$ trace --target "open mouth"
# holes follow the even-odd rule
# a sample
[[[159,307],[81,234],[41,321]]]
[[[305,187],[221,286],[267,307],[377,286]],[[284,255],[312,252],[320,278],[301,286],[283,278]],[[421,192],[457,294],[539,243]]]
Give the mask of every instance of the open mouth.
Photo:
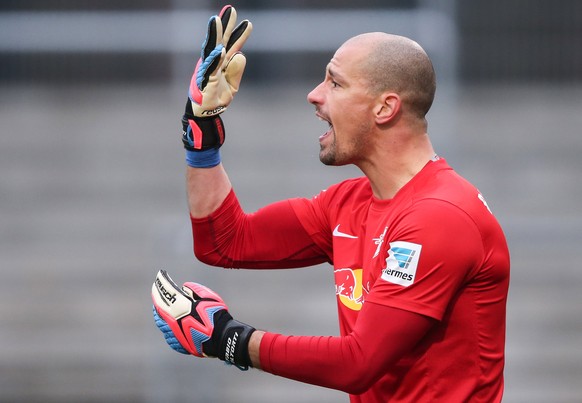
[[[325,118],[317,112],[316,111],[316,115],[319,119],[320,120],[327,123],[328,125],[328,130],[319,137],[319,139],[320,141],[325,138],[329,136],[333,133],[333,125],[329,120]]]

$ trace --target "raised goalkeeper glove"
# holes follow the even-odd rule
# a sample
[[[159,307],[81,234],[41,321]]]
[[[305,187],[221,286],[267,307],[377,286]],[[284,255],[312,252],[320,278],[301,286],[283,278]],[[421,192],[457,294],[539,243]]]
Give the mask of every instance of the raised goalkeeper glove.
[[[165,336],[166,341],[174,350],[184,354],[189,354],[199,357],[216,357],[243,370],[247,370],[251,365],[248,350],[248,345],[251,334],[256,330],[252,327],[234,320],[228,312],[228,308],[220,296],[205,286],[191,282],[187,282],[180,288],[174,283],[165,270],[160,270],[157,275],[152,288],[153,310],[155,323]]]
[[[188,98],[182,120],[183,131],[182,140],[187,151],[186,158],[188,165],[195,167],[209,167],[217,165],[221,161],[218,149],[224,142],[225,134],[223,122],[219,115],[226,110],[238,90],[246,64],[246,59],[241,50],[252,29],[252,25],[248,20],[244,20],[235,28],[237,14],[235,8],[229,5],[223,8],[218,16],[211,17],[208,24],[207,35],[202,47],[201,56],[197,63],[190,84]]]

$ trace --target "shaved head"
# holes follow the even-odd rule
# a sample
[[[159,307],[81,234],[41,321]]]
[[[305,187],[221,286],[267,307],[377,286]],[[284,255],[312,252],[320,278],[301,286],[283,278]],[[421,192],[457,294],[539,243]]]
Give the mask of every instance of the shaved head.
[[[433,66],[427,54],[418,43],[406,37],[378,32],[357,35],[345,42],[343,46],[355,46],[367,50],[367,55],[360,67],[363,78],[367,80],[370,93],[379,94],[386,91],[392,91],[398,94],[410,112],[420,118],[424,118],[432,104],[436,89],[436,79]]]

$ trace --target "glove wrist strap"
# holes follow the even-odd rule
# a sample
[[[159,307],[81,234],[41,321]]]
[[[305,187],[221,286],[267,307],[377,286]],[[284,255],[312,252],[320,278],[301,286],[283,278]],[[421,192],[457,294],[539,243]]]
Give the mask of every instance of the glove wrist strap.
[[[187,165],[194,168],[208,168],[213,167],[217,165],[221,162],[221,157],[219,148],[213,148],[202,151],[197,151],[185,150],[185,160]]]
[[[255,330],[253,327],[235,320],[231,320],[227,324],[224,330],[221,340],[218,358],[221,360],[233,365],[240,369],[245,371],[252,366],[248,350],[249,341],[252,334]]]
[[[198,117],[193,115],[191,102],[188,98],[186,105],[184,114],[182,118],[182,141],[185,149],[191,151],[205,151],[211,149],[220,148],[224,142],[225,136],[225,131],[223,122],[220,115],[205,117]]]
[[[206,354],[213,356],[227,363],[235,366],[241,370],[248,370],[252,365],[249,354],[248,349],[250,338],[255,328],[241,322],[234,320],[227,310],[221,310],[214,315],[213,319],[215,327],[211,339],[202,344]]]

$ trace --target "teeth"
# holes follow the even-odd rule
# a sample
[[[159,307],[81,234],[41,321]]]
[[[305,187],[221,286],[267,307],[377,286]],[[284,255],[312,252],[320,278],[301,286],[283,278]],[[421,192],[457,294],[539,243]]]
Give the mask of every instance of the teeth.
[[[333,127],[332,123],[327,119],[322,116],[318,113],[316,113],[317,118],[321,121],[328,123],[329,129],[332,129]]]
[[[321,121],[324,121],[329,123],[329,120],[327,119],[317,112],[315,114],[317,118]]]

